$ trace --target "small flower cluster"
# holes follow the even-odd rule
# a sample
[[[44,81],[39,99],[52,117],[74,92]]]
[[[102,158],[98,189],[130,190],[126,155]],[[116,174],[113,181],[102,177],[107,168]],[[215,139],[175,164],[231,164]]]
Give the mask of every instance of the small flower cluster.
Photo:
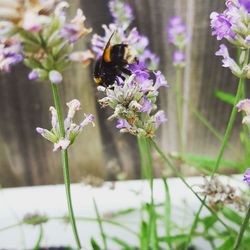
[[[58,115],[56,110],[54,107],[50,107],[50,111],[52,116],[51,125],[52,123],[52,128],[50,131],[46,129],[38,127],[36,130],[40,134],[45,138],[53,143],[54,143],[54,150],[52,151],[57,151],[58,149],[62,150],[66,150],[75,140],[78,135],[86,125],[92,124],[94,127],[94,121],[93,123],[94,116],[91,114],[88,115],[84,114],[85,118],[79,125],[75,124],[73,121],[76,111],[80,110],[80,102],[75,99],[67,103],[68,109],[68,114],[64,122],[65,135],[62,139],[60,131],[58,119]]]
[[[149,69],[154,70],[158,67],[159,62],[159,58],[153,53],[152,53],[148,47],[149,45],[149,41],[147,37],[141,35],[138,31],[136,27],[131,29],[129,28],[134,17],[133,16],[130,6],[126,4],[120,0],[111,0],[109,4],[110,10],[115,22],[108,25],[103,25],[103,27],[105,34],[103,37],[96,34],[95,33],[92,39],[92,49],[96,54],[97,58],[101,57],[104,49],[112,33],[115,32],[115,33],[112,39],[113,43],[116,44],[122,43],[130,45],[134,50],[133,52],[140,62],[143,62]],[[127,20],[124,22],[121,20]]]
[[[184,51],[187,44],[189,40],[189,36],[188,35],[186,26],[183,22],[181,18],[178,16],[173,16],[172,18],[171,16],[169,23],[167,27],[168,40],[170,44],[172,44],[176,47],[176,51],[173,54],[173,60],[174,66],[179,67],[184,67],[185,65],[185,53]]]
[[[210,206],[216,209],[219,205],[225,205],[230,204],[234,205],[237,209],[242,210],[244,206],[244,203],[241,197],[236,193],[236,189],[227,183],[226,185],[221,182],[217,176],[215,176],[209,181],[208,179],[204,178],[204,184],[200,185],[199,187],[200,187],[202,191],[200,193],[203,195],[208,197]]]
[[[11,68],[11,66],[16,64],[22,61],[23,59],[22,51],[22,47],[19,40],[18,40],[14,38],[2,38],[4,39],[0,39],[0,71],[9,72],[10,72]]]
[[[125,31],[130,25],[134,18],[133,13],[131,6],[127,4],[120,0],[111,0],[108,5],[113,18],[114,22],[117,26],[122,27]]]
[[[238,111],[241,112],[241,111],[245,112],[246,116],[243,118],[242,123],[249,125],[250,125],[250,99],[244,99],[246,100],[241,100],[237,105]]]
[[[245,171],[244,175],[243,180],[244,181],[250,186],[250,168],[249,168]]]
[[[210,16],[211,20],[211,26],[213,30],[212,34],[216,36],[218,40],[226,39],[230,43],[239,48],[243,51],[240,58],[239,64],[234,61],[229,55],[226,45],[222,44],[219,51],[215,54],[223,57],[223,67],[229,67],[233,73],[238,77],[243,77],[250,78],[250,66],[245,63],[246,54],[244,50],[250,49],[250,37],[249,30],[250,22],[249,1],[243,0],[226,0],[226,8],[223,13],[212,12]]]
[[[160,71],[152,72],[153,76],[144,69],[143,64],[137,64],[133,65],[130,65],[130,70],[134,73],[123,81],[121,78],[119,83],[113,85],[112,88],[105,88],[99,85],[98,90],[105,93],[105,97],[99,100],[102,107],[110,106],[115,112],[108,119],[117,119],[117,128],[122,132],[126,132],[138,136],[151,138],[155,136],[155,132],[162,123],[166,121],[166,117],[164,111],[157,111],[157,107],[156,103],[158,94],[159,94],[158,89],[162,86],[166,87],[169,85]]]
[[[21,14],[18,20],[12,18],[7,18],[3,21],[0,22],[0,37],[3,42],[10,39],[16,41],[20,49],[11,55],[16,59],[19,54],[21,54],[25,64],[32,69],[29,75],[29,80],[49,80],[55,84],[62,81],[62,76],[61,74],[64,70],[72,61],[76,61],[85,65],[89,63],[90,59],[95,56],[89,51],[72,52],[75,42],[79,40],[79,39],[92,31],[85,27],[85,17],[80,9],[78,9],[75,17],[69,22],[67,23],[65,9],[69,7],[68,3],[64,1],[49,0],[41,1],[30,1],[26,0],[21,9]],[[2,71],[9,71],[11,65],[12,65],[18,61],[9,60],[9,66],[5,59],[4,52],[0,51],[0,64],[4,63],[4,67],[0,67]],[[3,15],[0,11],[0,16]]]

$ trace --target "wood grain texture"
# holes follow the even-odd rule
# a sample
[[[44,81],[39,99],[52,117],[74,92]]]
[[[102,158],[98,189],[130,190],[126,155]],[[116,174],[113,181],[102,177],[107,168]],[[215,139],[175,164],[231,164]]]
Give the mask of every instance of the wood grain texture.
[[[225,1],[184,0],[128,0],[134,9],[135,17],[134,24],[142,34],[149,37],[151,50],[161,57],[160,69],[164,72],[170,84],[170,88],[162,90],[160,96],[160,107],[167,112],[168,122],[160,129],[157,139],[165,152],[174,151],[178,148],[177,139],[178,135],[175,96],[173,89],[175,82],[175,75],[171,60],[173,49],[167,42],[166,25],[170,17],[174,15],[181,15],[187,23],[189,32],[192,38],[187,48],[187,66],[184,75],[184,96],[223,134],[231,108],[214,97],[214,90],[219,89],[234,93],[237,87],[236,80],[227,69],[222,68],[220,59],[213,55],[219,46],[215,38],[211,36],[209,17],[212,10],[221,11]],[[35,126],[50,127],[50,116],[48,109],[52,102],[50,87],[47,83],[35,83],[27,81],[27,70],[22,66],[17,66],[11,75],[0,75],[0,102],[1,108],[0,131],[0,184],[4,186],[35,185],[62,182],[62,173],[59,154],[51,151],[52,145],[35,133]],[[93,113],[96,117],[96,128],[87,128],[77,140],[76,144],[70,150],[70,167],[72,180],[79,181],[86,172],[113,178],[112,175],[106,171],[115,167],[127,173],[129,177],[140,177],[138,152],[135,138],[128,135],[121,135],[114,127],[114,123],[106,120],[109,114],[109,110],[101,110],[96,101],[96,93],[92,78],[92,64],[87,70],[74,64],[65,74],[64,81],[61,93],[64,103],[76,97],[81,101],[84,113]],[[218,149],[219,143],[210,133],[193,115],[187,105],[184,105],[184,125],[188,152],[210,155],[215,155]],[[107,1],[99,0],[72,0],[71,16],[77,7],[82,7],[87,18],[87,23],[97,34],[103,34],[101,24],[109,24],[112,20],[107,5]],[[83,49],[90,46],[91,36],[88,36],[84,43],[78,43],[79,49]],[[233,139],[236,143],[238,135],[235,129]]]

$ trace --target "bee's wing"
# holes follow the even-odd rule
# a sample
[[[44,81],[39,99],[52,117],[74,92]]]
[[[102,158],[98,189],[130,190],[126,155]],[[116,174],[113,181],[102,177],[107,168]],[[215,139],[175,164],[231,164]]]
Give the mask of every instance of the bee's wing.
[[[103,51],[103,55],[104,54],[108,47],[109,49],[111,40],[116,32],[116,30],[114,31],[113,32],[110,37]]]
[[[110,46],[111,40],[113,37],[116,31],[117,30],[113,31],[113,32],[110,37],[103,51],[102,58],[101,56],[101,61],[99,63],[99,70],[101,70],[104,59],[104,55],[106,51]]]

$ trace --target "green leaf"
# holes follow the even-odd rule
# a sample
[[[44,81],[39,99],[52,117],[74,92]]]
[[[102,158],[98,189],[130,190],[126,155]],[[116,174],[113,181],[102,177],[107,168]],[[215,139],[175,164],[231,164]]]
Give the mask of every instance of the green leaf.
[[[241,226],[242,224],[242,217],[237,213],[233,210],[227,207],[224,207],[222,211],[222,212],[224,216],[225,217],[229,220],[237,225]]]
[[[23,29],[19,29],[18,32],[20,36],[24,39],[24,42],[31,43],[35,45],[40,45],[40,41],[41,40],[37,39],[37,37],[30,32],[27,31]]]
[[[116,237],[112,237],[111,240],[112,240],[120,246],[124,248],[124,250],[132,250],[134,249],[130,246],[124,241]]]
[[[226,239],[224,243],[220,246],[217,248],[215,249],[218,250],[227,250],[232,249],[232,247],[234,243],[234,239],[231,237],[227,239]]]
[[[214,225],[217,221],[217,218],[215,216],[211,215],[212,216],[207,216],[201,220],[200,219],[201,223],[203,223],[205,229],[207,230],[214,226]]]
[[[219,91],[215,91],[215,96],[219,99],[226,103],[230,104],[231,105],[235,105],[235,96],[229,93],[228,93],[221,91],[217,90]]]
[[[140,240],[140,249],[143,250],[147,250],[148,248],[148,224],[144,221],[142,221],[141,224]]]
[[[38,60],[30,58],[31,59],[24,59],[24,64],[29,68],[33,69],[42,68],[42,66],[40,62]]]
[[[101,250],[101,248],[94,239],[95,238],[91,238],[91,243],[93,250]]]
[[[194,166],[203,170],[212,171],[216,162],[216,159],[206,156],[191,154],[185,154],[184,158],[186,163],[192,166]],[[239,163],[232,161],[222,159],[221,161],[221,165],[229,168],[238,170],[239,168]]]

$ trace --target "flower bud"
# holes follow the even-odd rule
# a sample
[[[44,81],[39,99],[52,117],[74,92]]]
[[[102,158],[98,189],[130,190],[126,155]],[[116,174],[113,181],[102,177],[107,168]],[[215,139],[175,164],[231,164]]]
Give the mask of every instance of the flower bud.
[[[49,72],[49,79],[52,83],[57,84],[61,83],[63,79],[62,74],[59,72],[55,70],[53,70]]]

